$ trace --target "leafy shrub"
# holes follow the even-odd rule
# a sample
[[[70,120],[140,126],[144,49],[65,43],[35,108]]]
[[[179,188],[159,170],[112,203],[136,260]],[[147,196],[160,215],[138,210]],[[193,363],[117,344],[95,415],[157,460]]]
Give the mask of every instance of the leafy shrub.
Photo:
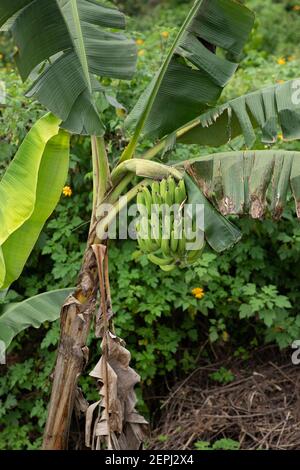
[[[209,442],[205,441],[199,441],[195,443],[195,449],[198,450],[231,450],[229,451],[235,450],[239,450],[240,445],[239,442],[235,441],[231,439],[225,439],[225,438],[217,441],[211,445]]]

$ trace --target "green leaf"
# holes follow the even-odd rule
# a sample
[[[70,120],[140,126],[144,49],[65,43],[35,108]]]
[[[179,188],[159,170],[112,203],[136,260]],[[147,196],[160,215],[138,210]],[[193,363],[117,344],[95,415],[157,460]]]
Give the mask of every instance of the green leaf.
[[[0,317],[0,340],[4,342],[6,347],[7,348],[16,335],[29,327],[39,328],[41,324],[47,321],[51,322],[57,320],[60,314],[60,310],[63,303],[67,296],[71,294],[73,290],[71,287],[67,289],[63,289],[51,291],[35,296],[18,303],[6,306],[4,312]]]
[[[230,451],[235,450],[239,450],[240,446],[240,443],[231,439],[224,438],[215,442],[212,447],[213,450],[228,450]]]
[[[137,103],[127,120],[127,126],[131,127],[136,126],[139,134],[143,127],[146,135],[161,137],[172,132],[185,123],[191,120],[207,109],[209,105],[215,105],[224,87],[237,69],[242,50],[252,28],[254,19],[253,13],[240,3],[233,0],[197,0],[192,8],[160,70],[156,75]],[[216,53],[216,49],[220,49],[222,54]],[[124,159],[129,157],[125,154]],[[137,136],[135,132],[134,141]]]
[[[276,142],[279,133],[283,134],[283,139],[288,141],[300,139],[300,113],[299,80],[292,80],[282,84],[277,84],[242,96],[228,102],[201,115],[193,121],[189,122],[177,131],[177,142],[187,144],[193,144],[210,145],[216,147],[227,143],[232,139],[240,135],[244,136],[246,146],[251,149],[256,139],[255,128],[262,131],[262,142],[270,144]]]
[[[239,309],[239,313],[240,319],[249,318],[254,315],[254,312],[252,306],[247,304],[242,304]]]
[[[204,206],[204,226],[205,238],[209,244],[215,251],[220,252],[230,248],[241,239],[241,232],[229,221],[218,212],[204,195],[201,189],[198,187],[190,176],[186,174],[185,177],[185,182],[188,195],[188,202],[195,211],[199,207]]]
[[[269,329],[273,324],[276,318],[276,312],[275,312],[272,310],[263,309],[259,311],[259,317],[265,324]]]
[[[275,299],[275,303],[277,307],[282,308],[288,308],[286,309],[292,308],[292,306],[288,298],[284,296],[280,295],[278,295]]]
[[[122,79],[129,79],[134,75],[136,60],[136,49],[135,42],[118,33],[109,31],[107,29],[125,29],[125,16],[116,9],[102,5],[94,0],[33,0],[29,1],[13,0],[5,0],[0,7],[0,27],[10,19],[13,19],[11,28],[14,41],[18,49],[14,56],[22,79],[26,80],[31,73],[36,78],[27,95],[37,99],[51,111],[63,120],[62,127],[72,132],[80,134],[103,135],[104,127],[94,102],[94,92],[105,91],[95,77],[108,77]],[[37,67],[42,64],[41,73],[37,74]]]
[[[184,163],[185,169],[205,196],[217,209],[222,215],[249,215],[254,219],[263,217],[269,210],[275,219],[281,216],[289,194],[293,192],[298,217],[300,217],[300,152],[277,150],[267,150],[265,151],[240,151],[221,153],[193,159]]]
[[[69,134],[59,130],[60,120],[48,113],[35,124],[27,135],[3,177],[0,183],[0,288],[6,288],[19,277],[45,223],[57,205],[67,176],[69,160]]]

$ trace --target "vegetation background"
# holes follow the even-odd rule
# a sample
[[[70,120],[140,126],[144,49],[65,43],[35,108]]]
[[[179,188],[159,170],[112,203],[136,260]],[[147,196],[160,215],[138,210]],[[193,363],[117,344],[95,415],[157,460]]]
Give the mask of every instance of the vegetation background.
[[[137,254],[134,241],[112,242],[110,248],[110,267],[116,326],[132,354],[134,367],[142,376],[139,407],[153,421],[158,397],[163,397],[171,386],[195,368],[201,356],[213,360],[229,354],[247,361],[252,351],[266,342],[275,343],[281,349],[290,347],[293,340],[300,338],[300,270],[296,268],[300,260],[300,227],[290,206],[279,223],[268,220],[263,222],[244,220],[238,221],[244,233],[243,241],[227,254],[219,256],[207,252],[197,264],[183,272],[179,270],[166,274]],[[71,164],[67,185],[72,189],[63,193],[59,205],[44,229],[22,276],[13,286],[6,301],[18,301],[46,290],[73,286],[85,246],[91,205],[91,191],[90,144],[87,138],[73,137]],[[35,449],[40,448],[50,390],[50,376],[54,363],[59,331],[59,321],[37,330],[31,329],[19,335],[8,350],[7,365],[0,368],[0,449]],[[300,1],[248,0],[246,4],[257,12],[256,26],[245,51],[245,57],[235,77],[226,89],[222,99],[226,100],[269,84],[299,77]],[[153,75],[192,2],[188,0],[122,0],[114,2],[132,17],[128,24],[130,33],[137,41],[139,52],[138,71],[132,83],[106,79],[112,93],[124,107],[116,111],[112,108],[105,110],[111,158],[126,142],[123,127],[124,117]],[[26,87],[15,74],[9,37],[3,33],[0,38],[0,79],[5,85],[7,93],[6,106],[0,105],[0,178],[31,124],[45,111],[36,103],[24,98]],[[86,375],[79,381],[88,400],[97,399],[97,391],[93,380]],[[174,154],[174,160],[186,159],[189,154],[198,155],[200,150],[195,146],[184,148],[179,145]],[[231,379],[230,371],[223,368],[210,379],[225,383]],[[89,370],[98,358],[100,346],[94,341]],[[300,150],[300,143],[285,144],[285,148]],[[203,149],[204,154],[211,153],[215,149]],[[242,142],[238,141],[233,145],[240,146]],[[279,135],[278,148],[282,145]]]

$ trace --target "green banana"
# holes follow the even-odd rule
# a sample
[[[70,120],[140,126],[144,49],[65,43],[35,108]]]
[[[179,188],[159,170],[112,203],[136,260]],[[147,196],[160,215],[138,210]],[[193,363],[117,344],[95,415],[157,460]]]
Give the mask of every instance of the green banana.
[[[147,252],[148,254],[148,247],[146,245],[145,240],[139,237],[138,236],[137,242],[138,240],[138,244],[142,252],[146,254]]]
[[[164,204],[166,201],[166,195],[168,187],[167,188],[168,184],[167,186],[167,181],[168,180],[165,179],[161,180],[160,185],[160,194],[162,198]]]
[[[176,205],[181,206],[183,204],[184,200],[182,196],[182,192],[178,186],[175,189],[175,194],[174,198],[175,204],[178,204]]]
[[[139,239],[141,239],[144,241],[142,243],[143,251],[149,253],[157,251],[160,247],[160,239],[159,235],[157,238],[152,238],[152,226],[150,221],[147,217],[143,216],[139,219],[139,222],[136,227],[138,234]]]
[[[176,253],[178,248],[179,240],[180,239],[176,238],[176,234],[174,230],[171,233],[171,237],[170,242],[171,250],[175,255]]]
[[[161,250],[164,256],[169,257],[171,255],[170,240],[168,239],[164,239],[164,237],[161,241]]]
[[[140,232],[141,238],[145,240],[150,238],[149,235],[149,222],[147,217],[143,216],[142,216],[140,220]]]
[[[144,192],[140,191],[137,194],[137,204],[141,206],[145,206],[146,205],[143,193]]]
[[[158,251],[160,248],[160,244],[158,242],[151,239],[147,239],[149,240],[145,240],[147,248],[147,253],[152,253]]]
[[[192,250],[189,252],[188,253],[186,260],[188,265],[191,265],[197,261],[201,255],[203,251],[203,249],[199,249],[201,250]]]
[[[154,211],[154,208],[151,217],[150,226],[151,224],[151,236],[155,241],[159,242],[159,246],[162,235],[162,229],[160,219],[160,215],[159,211],[157,207],[156,206]]]
[[[153,204],[158,205],[160,206],[161,204],[161,197],[159,192],[153,192],[152,194],[152,198]]]
[[[174,204],[175,200],[175,195],[176,183],[173,177],[171,176],[170,176],[167,181],[168,181],[168,189],[171,196],[172,202],[173,200],[172,204]]]
[[[148,216],[150,217],[152,204],[153,203],[151,194],[148,188],[147,187],[143,187],[143,195],[145,200],[146,206],[148,212]]]
[[[185,254],[186,248],[186,238],[184,233],[180,234],[182,235],[178,242],[178,252],[180,256],[183,256]]]
[[[158,193],[159,195],[160,191],[160,185],[158,181],[154,181],[151,186],[152,193]]]
[[[158,256],[153,254],[149,254],[148,257],[149,261],[150,261],[155,264],[161,267],[161,266],[165,266],[169,265],[174,261],[173,258],[174,257],[162,258]]]
[[[178,187],[180,195],[181,203],[179,204],[182,204],[187,198],[187,196],[185,184],[183,179],[179,181]]]
[[[182,236],[184,232],[183,227],[183,220],[179,217],[176,216],[174,219],[173,229],[174,229],[175,238],[179,241],[179,240]]]
[[[176,264],[170,264],[172,265],[164,266],[160,266],[160,270],[161,269],[166,272],[170,272],[174,270],[176,268]]]
[[[165,199],[166,204],[171,207],[174,203],[174,199],[172,197],[170,190],[167,189]]]

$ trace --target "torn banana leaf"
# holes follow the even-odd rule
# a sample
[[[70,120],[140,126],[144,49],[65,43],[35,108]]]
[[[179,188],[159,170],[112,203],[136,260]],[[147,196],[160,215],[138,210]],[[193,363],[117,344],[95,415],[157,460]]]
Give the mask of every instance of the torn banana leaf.
[[[60,120],[50,113],[38,120],[28,133],[0,182],[0,288],[6,288],[19,277],[46,221],[52,213],[60,198],[67,176],[69,164],[69,142],[70,136],[67,132],[59,130]]]
[[[281,216],[288,198],[292,194],[295,200],[297,215],[300,219],[300,152],[286,151],[282,150],[274,151],[240,151],[216,154],[198,158],[185,162],[185,169],[207,200],[211,202],[222,215],[250,215],[253,219],[262,218],[268,211],[276,220]],[[223,234],[214,233],[222,240]]]
[[[282,133],[283,139],[288,141],[300,139],[300,79],[289,81],[283,84],[278,84],[241,96],[203,114],[193,121],[188,123],[177,131],[177,142],[185,144],[191,144],[210,145],[216,147],[227,143],[234,138],[240,135],[244,136],[246,147],[251,148],[255,142],[256,138],[255,128],[262,131],[262,142],[270,144],[276,142],[279,133]]]
[[[163,65],[141,97],[128,117],[126,122],[128,127],[140,126],[143,119],[147,116],[143,134],[158,137],[168,134],[205,111],[209,105],[215,105],[220,96],[223,89],[237,69],[240,60],[240,56],[252,28],[254,20],[254,14],[240,3],[233,0],[197,0],[185,23],[181,29]],[[218,48],[222,53],[218,54]]]
[[[74,133],[94,135],[103,135],[105,128],[96,106],[95,92],[105,92],[96,77],[107,77],[121,79],[131,79],[135,71],[136,59],[136,44],[115,30],[125,29],[125,15],[118,10],[92,0],[0,0],[0,27],[4,25],[11,30],[16,47],[15,60],[21,76],[24,82],[34,70],[35,79],[27,95],[35,98],[63,121],[62,127]]]
[[[217,252],[221,252],[230,248],[241,239],[242,235],[238,228],[236,227],[222,215],[215,208],[204,195],[202,188],[197,186],[194,179],[187,174],[184,177],[188,195],[188,199],[187,203],[191,205],[194,215],[199,207],[199,211],[204,205],[204,236],[209,245]]]

